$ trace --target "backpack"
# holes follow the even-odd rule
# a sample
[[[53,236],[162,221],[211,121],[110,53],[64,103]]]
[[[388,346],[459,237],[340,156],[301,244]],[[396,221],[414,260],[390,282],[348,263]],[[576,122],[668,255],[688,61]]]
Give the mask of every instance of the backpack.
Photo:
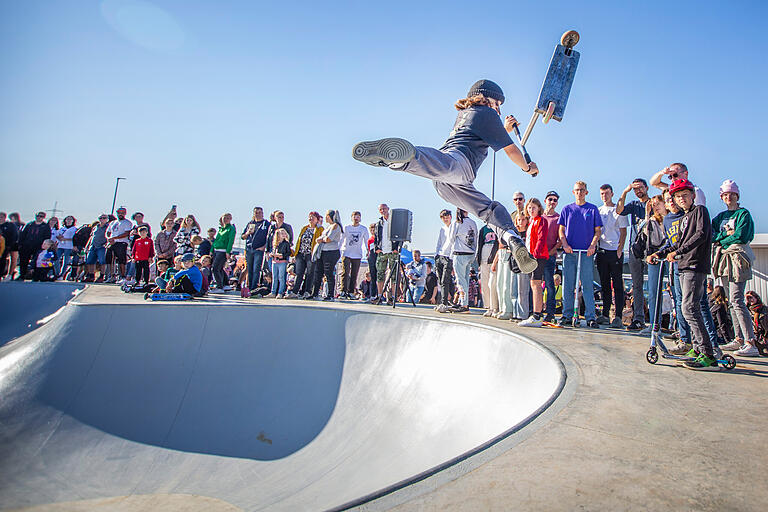
[[[72,241],[74,247],[84,248],[86,245],[91,234],[92,229],[90,225],[86,224],[77,229],[73,236]]]

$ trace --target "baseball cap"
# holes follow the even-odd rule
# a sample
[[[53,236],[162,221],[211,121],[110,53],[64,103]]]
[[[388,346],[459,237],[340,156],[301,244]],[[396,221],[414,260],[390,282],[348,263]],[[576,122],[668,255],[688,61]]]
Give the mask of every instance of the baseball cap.
[[[559,199],[560,196],[559,195],[556,191],[552,190],[548,192],[547,192],[545,196],[545,199],[551,196],[554,196]]]
[[[191,253],[187,253],[183,255],[181,259],[182,262],[190,261],[194,261],[194,255]]]
[[[448,216],[452,215],[450,210],[446,209],[444,209],[440,211],[440,217],[442,217],[448,215]]]

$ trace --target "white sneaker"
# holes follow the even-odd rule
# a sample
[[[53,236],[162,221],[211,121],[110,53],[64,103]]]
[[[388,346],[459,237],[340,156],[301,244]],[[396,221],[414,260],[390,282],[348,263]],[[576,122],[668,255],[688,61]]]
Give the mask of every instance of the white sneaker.
[[[284,299],[285,297],[285,295],[283,294],[279,294],[275,297],[278,299]]]
[[[496,312],[489,309],[483,314],[483,317],[493,317]]]
[[[494,317],[500,320],[512,320],[514,315],[510,312],[506,312],[502,313],[501,312]]]
[[[747,343],[744,347],[734,352],[734,355],[745,357],[757,357],[760,355],[758,349],[753,345]]]
[[[435,310],[439,313],[446,313],[450,312],[450,311],[449,307],[443,304],[441,304],[437,306]]]
[[[273,293],[270,293],[263,297],[266,298],[276,298],[277,296],[277,295]]]
[[[540,327],[543,325],[543,321],[541,318],[537,319],[532,315],[526,319],[521,321],[518,325],[520,326],[529,327]]]
[[[651,332],[651,326],[646,326],[645,328],[640,331],[639,330],[639,334],[644,335],[649,335]]]
[[[285,295],[285,299],[297,299],[298,297],[298,295],[292,292],[289,292],[289,293]]]
[[[720,348],[724,351],[734,351],[742,349],[744,346],[743,342],[740,340],[735,340],[725,345],[721,345]]]

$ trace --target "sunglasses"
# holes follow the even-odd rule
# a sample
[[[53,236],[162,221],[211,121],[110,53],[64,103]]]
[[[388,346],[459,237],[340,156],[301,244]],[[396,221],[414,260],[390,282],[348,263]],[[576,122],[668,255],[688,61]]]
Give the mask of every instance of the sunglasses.
[[[558,202],[558,198],[552,197],[550,197],[545,199],[547,200],[545,201],[550,202]]]
[[[513,201],[522,201],[525,199],[521,197],[516,197],[518,198],[513,198]]]

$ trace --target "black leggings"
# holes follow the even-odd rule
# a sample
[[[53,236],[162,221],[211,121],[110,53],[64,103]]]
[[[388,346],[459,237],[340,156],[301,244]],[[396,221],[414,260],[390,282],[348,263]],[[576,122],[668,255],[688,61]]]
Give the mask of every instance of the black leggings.
[[[136,270],[135,279],[135,283],[138,285],[143,276],[145,284],[149,284],[149,260],[139,260],[135,262]]]
[[[325,275],[328,285],[328,297],[335,298],[335,287],[336,283],[335,278],[335,268],[340,256],[340,251],[338,250],[322,251],[321,256],[321,262],[323,274]]]
[[[215,251],[212,266],[212,272],[218,288],[221,289],[228,285],[228,280],[226,272],[224,271],[224,267],[227,261],[227,254],[222,251]]]

